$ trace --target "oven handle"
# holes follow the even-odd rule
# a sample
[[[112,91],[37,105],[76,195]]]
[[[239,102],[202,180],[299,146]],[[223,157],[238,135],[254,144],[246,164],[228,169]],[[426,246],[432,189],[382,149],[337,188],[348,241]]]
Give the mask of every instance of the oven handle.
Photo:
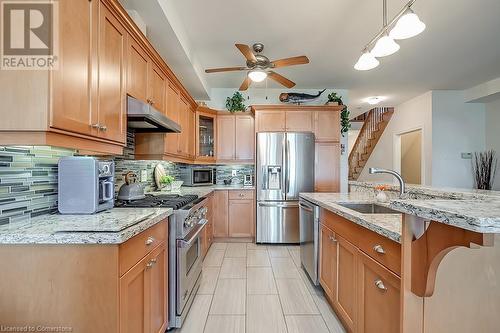
[[[203,229],[203,228],[208,221],[209,220],[203,219],[199,222],[197,229],[193,230],[190,234],[193,234],[187,239],[189,240],[181,239],[177,240],[177,246],[182,248],[186,248],[192,245],[192,244],[199,235]]]

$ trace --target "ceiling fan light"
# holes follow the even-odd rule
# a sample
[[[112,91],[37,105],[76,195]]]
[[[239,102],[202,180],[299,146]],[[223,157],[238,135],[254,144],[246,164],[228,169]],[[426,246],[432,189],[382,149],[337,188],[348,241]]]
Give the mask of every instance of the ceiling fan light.
[[[385,34],[377,40],[377,41],[371,52],[374,57],[383,57],[388,56],[395,53],[396,52],[400,49],[400,46],[390,37],[386,34]]]
[[[252,70],[248,72],[248,77],[254,82],[261,82],[267,78],[267,73],[264,71],[260,69],[255,69],[257,70]]]
[[[400,40],[401,39],[405,39],[413,37],[419,34],[425,30],[426,26],[413,11],[410,8],[409,11],[400,18],[399,19],[393,29],[390,31],[389,36],[394,39]]]
[[[357,62],[354,66],[355,69],[358,70],[362,71],[366,70],[370,70],[377,67],[379,65],[379,61],[368,51],[362,54]]]

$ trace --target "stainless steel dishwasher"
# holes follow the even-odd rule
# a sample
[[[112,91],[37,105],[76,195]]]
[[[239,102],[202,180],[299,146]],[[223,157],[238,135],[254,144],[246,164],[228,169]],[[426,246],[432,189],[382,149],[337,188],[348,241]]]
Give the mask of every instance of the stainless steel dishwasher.
[[[315,285],[319,285],[318,275],[319,259],[319,206],[316,205],[306,200],[301,198],[299,204],[300,211],[299,215],[300,225],[300,247],[301,263],[311,280]]]

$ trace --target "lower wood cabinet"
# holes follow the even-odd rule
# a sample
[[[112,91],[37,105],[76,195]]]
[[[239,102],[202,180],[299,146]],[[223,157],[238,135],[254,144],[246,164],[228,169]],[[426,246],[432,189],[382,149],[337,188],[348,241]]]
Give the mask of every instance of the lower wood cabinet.
[[[319,258],[320,262],[319,267],[319,281],[328,297],[333,300],[334,298],[336,288],[337,252],[337,247],[335,235],[330,229],[323,225],[320,225],[320,254]]]
[[[254,200],[229,200],[229,207],[228,211],[229,217],[229,230],[228,237],[252,237],[254,234]]]
[[[213,226],[213,237],[228,237],[228,191],[214,191],[214,203],[213,201],[214,208],[213,217],[214,221]]]
[[[355,331],[356,317],[357,308],[356,307],[356,275],[358,250],[354,245],[340,236],[336,234],[337,244],[337,288],[334,300],[339,314],[343,321],[351,331]]]
[[[213,237],[253,237],[255,234],[255,213],[254,190],[217,190],[214,195],[214,199],[213,232]]]

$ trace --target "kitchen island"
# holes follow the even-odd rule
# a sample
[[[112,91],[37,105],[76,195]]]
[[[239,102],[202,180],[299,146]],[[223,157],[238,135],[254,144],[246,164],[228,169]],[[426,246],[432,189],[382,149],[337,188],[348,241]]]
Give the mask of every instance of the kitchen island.
[[[371,278],[363,280],[362,276],[370,276],[368,268],[391,268],[376,258],[375,248],[366,247],[363,253],[363,241],[357,241],[362,255],[367,255],[382,265],[377,266],[364,257],[355,261],[358,267],[354,272],[356,282],[352,289],[358,296],[352,300],[352,307],[344,306],[337,312],[342,319],[348,312],[350,321],[346,326],[355,332],[365,332],[366,320],[370,320],[368,303],[379,308],[375,313],[379,318],[385,312],[385,321],[389,315],[384,309],[386,301],[376,304],[377,296],[395,294],[399,287],[398,327],[396,332],[497,332],[500,325],[500,283],[500,199],[499,192],[440,189],[421,187],[411,188],[406,198],[400,199],[393,193],[388,192],[389,202],[376,203],[373,189],[365,182],[348,194],[328,193],[302,193],[301,197],[320,206],[324,215],[333,214],[335,221],[340,221],[336,216],[363,228],[355,231],[362,234],[368,230],[400,244],[400,280],[396,279],[381,270]],[[344,206],[351,203],[378,204],[400,213],[398,221],[390,214],[362,214]],[[338,285],[331,306],[349,304]],[[374,325],[388,332],[393,330],[382,322]],[[372,286],[378,287],[373,294],[367,293],[366,289]],[[338,241],[337,250],[341,250],[342,243]],[[322,223],[328,219],[320,218]],[[379,280],[384,282],[380,288]],[[339,270],[334,274],[343,274]]]

